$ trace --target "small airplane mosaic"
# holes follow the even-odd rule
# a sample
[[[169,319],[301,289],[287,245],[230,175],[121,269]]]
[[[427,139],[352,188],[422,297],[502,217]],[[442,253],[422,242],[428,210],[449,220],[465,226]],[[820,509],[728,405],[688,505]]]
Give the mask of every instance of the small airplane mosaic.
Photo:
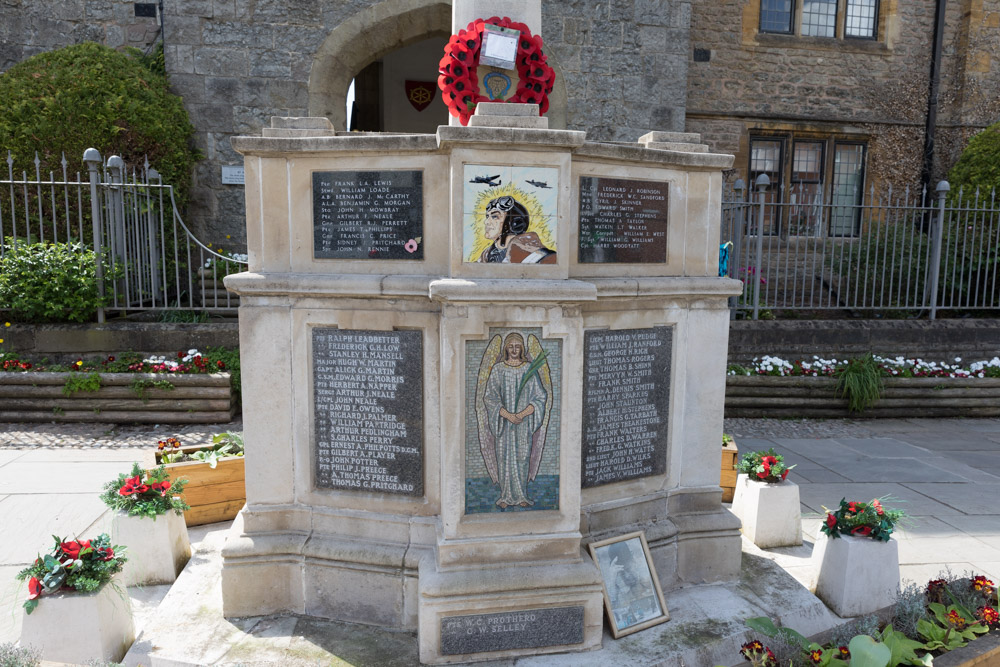
[[[469,183],[480,184],[485,184],[491,187],[495,187],[501,185],[501,181],[499,181],[500,175],[496,175],[492,176],[477,176],[470,180]]]

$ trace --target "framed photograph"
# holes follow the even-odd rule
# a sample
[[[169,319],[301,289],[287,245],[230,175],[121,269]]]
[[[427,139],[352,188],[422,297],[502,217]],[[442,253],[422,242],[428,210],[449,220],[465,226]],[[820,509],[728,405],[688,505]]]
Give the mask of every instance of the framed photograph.
[[[669,616],[644,534],[640,531],[589,544],[589,552],[601,571],[604,593],[605,606],[614,638],[618,638],[669,620]]]

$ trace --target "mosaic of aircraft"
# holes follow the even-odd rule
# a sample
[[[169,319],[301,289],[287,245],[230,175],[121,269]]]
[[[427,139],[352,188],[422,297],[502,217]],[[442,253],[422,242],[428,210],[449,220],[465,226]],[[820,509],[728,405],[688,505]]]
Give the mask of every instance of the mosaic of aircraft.
[[[493,182],[501,177],[499,175],[495,175],[493,176],[477,176],[473,179],[468,182],[473,183],[477,183],[486,184],[491,187],[495,187],[501,185],[500,181]]]
[[[527,183],[541,189],[551,189],[551,186],[547,186],[547,182],[536,181],[532,180],[526,180],[526,184]]]

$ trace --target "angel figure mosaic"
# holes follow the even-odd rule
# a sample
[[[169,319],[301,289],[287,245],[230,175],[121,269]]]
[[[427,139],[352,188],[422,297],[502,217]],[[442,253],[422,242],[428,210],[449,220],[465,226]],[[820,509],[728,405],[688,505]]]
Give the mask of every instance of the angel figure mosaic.
[[[549,362],[549,355],[535,333],[510,332],[493,334],[479,361],[475,389],[475,422],[479,453],[488,478],[488,486],[480,484],[478,489],[470,489],[484,501],[490,500],[494,508],[481,507],[478,511],[493,511],[511,508],[531,509],[535,507],[540,495],[548,496],[537,509],[550,509],[558,484],[558,473],[539,479],[549,432],[552,427],[556,394],[553,385],[553,371]]]

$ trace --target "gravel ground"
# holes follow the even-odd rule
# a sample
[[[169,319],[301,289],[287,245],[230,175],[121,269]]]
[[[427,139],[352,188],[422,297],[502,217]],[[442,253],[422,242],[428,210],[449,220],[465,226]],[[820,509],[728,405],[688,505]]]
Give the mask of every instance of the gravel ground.
[[[171,436],[177,437],[183,445],[209,444],[213,435],[227,431],[243,431],[242,417],[237,417],[229,424],[163,425],[123,425],[91,423],[0,423],[0,448],[70,448],[75,449],[148,448],[156,445],[158,440]]]
[[[0,448],[144,448],[155,445],[158,440],[171,436],[177,437],[184,445],[208,444],[214,434],[230,430],[243,431],[242,417],[238,417],[228,424],[190,425],[125,425],[81,423],[0,423]],[[845,419],[767,419],[733,418],[724,420],[724,431],[736,437],[823,438],[848,437],[871,437],[876,434],[861,421]]]

